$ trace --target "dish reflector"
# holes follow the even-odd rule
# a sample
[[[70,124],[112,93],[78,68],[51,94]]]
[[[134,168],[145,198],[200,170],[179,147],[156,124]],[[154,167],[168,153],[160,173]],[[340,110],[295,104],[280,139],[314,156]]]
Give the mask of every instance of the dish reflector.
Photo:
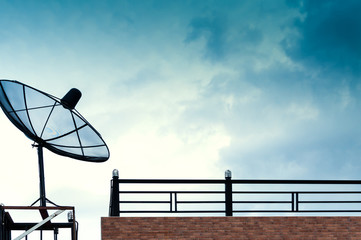
[[[26,85],[17,81],[7,80],[0,80],[0,105],[6,115],[15,126],[23,132],[26,136],[40,145],[59,155],[65,156],[80,160],[92,162],[103,162],[109,159],[109,149],[99,133],[93,128],[81,114],[74,109],[81,96],[80,90],[72,89],[61,99]]]

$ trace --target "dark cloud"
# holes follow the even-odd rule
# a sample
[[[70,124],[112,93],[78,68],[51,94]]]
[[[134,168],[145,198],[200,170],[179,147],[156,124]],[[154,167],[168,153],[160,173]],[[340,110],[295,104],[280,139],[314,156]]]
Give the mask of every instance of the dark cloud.
[[[210,17],[201,17],[193,18],[189,24],[189,31],[184,41],[187,45],[198,40],[205,40],[204,57],[213,61],[219,62],[224,60],[233,56],[239,56],[237,57],[248,55],[254,52],[254,48],[258,46],[263,40],[263,35],[262,31],[248,22],[240,19],[229,21],[225,14],[215,14]]]
[[[223,63],[232,61],[224,61],[224,57],[235,60],[232,66],[240,74],[216,75],[202,91],[200,98],[184,113],[189,119],[200,122],[200,127],[208,119],[223,124],[231,139],[230,145],[224,148],[220,154],[220,164],[229,166],[236,173],[246,178],[357,178],[360,167],[361,131],[358,126],[361,117],[359,113],[361,88],[357,87],[361,65],[361,19],[358,13],[361,9],[361,4],[349,2],[345,3],[338,1],[313,1],[294,4],[288,0],[289,7],[283,13],[270,18],[279,24],[277,26],[238,20],[234,21],[222,21],[223,27],[217,25],[215,18],[200,18],[191,22],[191,30],[186,38],[188,43],[203,38],[206,42],[206,55],[221,59]],[[278,35],[289,34],[281,44],[291,61],[286,63],[272,58],[262,70],[257,70],[254,66],[255,61],[269,57],[266,51],[271,51],[272,45],[261,44],[273,38],[272,31],[264,26],[275,29]],[[302,16],[292,22],[292,17],[279,20],[284,15],[293,16],[297,8]],[[299,63],[304,67],[294,67],[294,62]],[[256,49],[260,44],[264,49]]]
[[[321,69],[322,71],[335,73],[340,71],[343,75],[348,74],[355,76],[361,73],[361,14],[361,1],[342,1],[337,0],[333,1],[305,1],[299,12],[304,16],[298,19],[293,23],[298,32],[296,36],[288,37],[283,42],[283,46],[289,57],[296,61],[303,63],[308,67]]]

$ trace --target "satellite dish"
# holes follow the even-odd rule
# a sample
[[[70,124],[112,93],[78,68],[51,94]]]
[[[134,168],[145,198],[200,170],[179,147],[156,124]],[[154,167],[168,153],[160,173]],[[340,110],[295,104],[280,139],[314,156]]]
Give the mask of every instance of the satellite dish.
[[[35,142],[34,146],[38,147],[39,166],[40,178],[40,196],[41,206],[46,206],[45,188],[43,162],[43,147],[57,154],[68,157],[84,161],[93,162],[103,162],[109,160],[109,149],[99,133],[94,129],[80,113],[74,109],[81,96],[81,92],[77,89],[73,88],[61,99],[26,85],[17,81],[9,80],[0,80],[0,105],[4,112],[11,122],[29,138]]]

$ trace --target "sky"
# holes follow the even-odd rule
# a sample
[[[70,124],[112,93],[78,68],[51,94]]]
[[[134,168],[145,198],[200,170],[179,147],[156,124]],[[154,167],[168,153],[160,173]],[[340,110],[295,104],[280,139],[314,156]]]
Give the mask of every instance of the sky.
[[[88,163],[56,155],[44,150],[47,198],[58,204],[75,206],[80,227],[79,238],[84,239],[100,239],[100,217],[108,215],[110,183],[112,169],[118,169],[120,178],[188,178],[223,179],[225,170],[231,169],[233,179],[360,179],[361,165],[361,115],[360,111],[361,99],[361,2],[355,0],[341,1],[275,0],[175,1],[149,0],[139,1],[111,0],[97,1],[93,0],[81,1],[0,0],[0,79],[16,80],[61,98],[72,87],[78,88],[83,95],[76,108],[100,133],[110,149],[110,159],[104,163]],[[1,140],[0,202],[6,205],[29,205],[38,198],[38,170],[36,149],[31,148],[32,142],[13,126],[4,114],[0,114]]]

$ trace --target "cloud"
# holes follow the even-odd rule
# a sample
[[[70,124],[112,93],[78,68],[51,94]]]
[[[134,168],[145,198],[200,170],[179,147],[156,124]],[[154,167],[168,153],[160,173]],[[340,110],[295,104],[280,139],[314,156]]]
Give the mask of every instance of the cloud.
[[[222,123],[230,137],[230,144],[223,147],[220,151],[220,165],[229,166],[238,176],[245,178],[357,178],[356,171],[350,170],[352,165],[358,170],[358,159],[357,155],[360,143],[358,122],[361,117],[358,110],[360,102],[355,94],[351,90],[347,80],[326,89],[319,83],[307,73],[301,70],[290,68],[277,62],[262,71],[257,71],[251,68],[241,72],[228,72],[214,76],[207,86],[203,89],[201,97],[203,105],[196,105],[192,107],[201,106],[203,110],[196,115],[197,111],[187,113],[193,119],[198,116]],[[321,168],[325,170],[320,173]]]
[[[300,62],[310,68],[322,69],[320,70],[333,73],[339,71],[343,74],[349,74],[353,76],[359,75],[361,71],[361,62],[360,58],[361,52],[361,48],[360,44],[361,38],[361,17],[359,13],[361,9],[361,3],[358,1],[305,1],[300,10],[302,16],[295,20],[293,27],[297,30],[297,34],[285,39],[283,45],[289,57],[296,61]]]
[[[244,56],[247,54],[261,43],[263,39],[263,32],[257,27],[248,22],[244,22],[240,19],[232,19],[233,21],[229,20],[224,11],[220,11],[209,16],[203,17],[196,17],[192,18],[189,24],[189,30],[184,41],[188,45],[193,43],[200,42],[204,44],[203,52],[203,56],[207,59],[213,62],[219,62],[230,59],[228,58],[235,55]],[[236,14],[242,14],[238,12],[236,13],[232,13],[229,15]]]
[[[187,35],[186,40],[185,38],[185,43],[190,43],[199,39],[204,38],[205,42],[205,57],[209,58],[213,60],[220,60],[224,57],[225,53],[226,37],[226,29],[227,25],[225,22],[225,17],[215,16],[213,17],[199,17],[192,19],[189,25],[191,30]]]

